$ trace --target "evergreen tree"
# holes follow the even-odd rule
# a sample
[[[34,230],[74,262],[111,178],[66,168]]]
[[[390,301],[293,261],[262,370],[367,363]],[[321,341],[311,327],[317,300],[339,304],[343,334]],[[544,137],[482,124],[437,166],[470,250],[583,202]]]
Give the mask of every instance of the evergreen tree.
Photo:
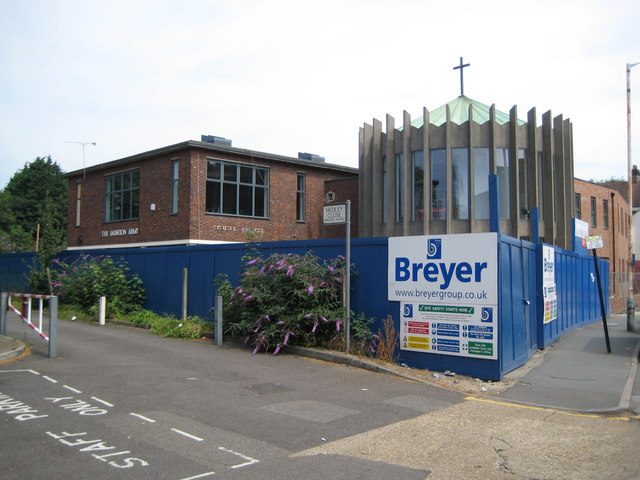
[[[0,230],[8,233],[11,225],[17,225],[25,232],[29,232],[33,241],[32,250],[35,246],[37,226],[42,223],[42,215],[45,210],[43,206],[48,201],[53,202],[51,224],[53,228],[66,230],[67,220],[67,181],[62,178],[62,172],[57,164],[49,157],[37,157],[33,162],[25,164],[24,168],[15,173],[3,191],[5,206],[14,218],[0,218]]]

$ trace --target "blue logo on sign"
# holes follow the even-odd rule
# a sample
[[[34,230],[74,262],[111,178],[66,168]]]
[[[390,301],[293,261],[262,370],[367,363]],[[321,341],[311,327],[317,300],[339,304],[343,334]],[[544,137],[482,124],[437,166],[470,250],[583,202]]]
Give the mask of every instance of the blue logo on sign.
[[[483,307],[481,313],[481,322],[492,322],[493,320],[493,311],[492,307]]]
[[[413,305],[411,304],[405,304],[404,306],[403,313],[403,317],[408,318],[412,318],[413,316]]]
[[[427,259],[441,259],[442,254],[442,250],[441,239],[429,239],[427,243]]]

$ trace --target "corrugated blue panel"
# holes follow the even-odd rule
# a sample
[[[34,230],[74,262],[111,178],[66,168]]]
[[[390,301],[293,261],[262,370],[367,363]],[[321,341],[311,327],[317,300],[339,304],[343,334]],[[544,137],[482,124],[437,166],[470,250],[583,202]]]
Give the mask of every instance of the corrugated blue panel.
[[[543,325],[543,317],[544,311],[539,312],[539,340],[540,348],[546,347],[571,330],[582,325],[596,321],[601,320],[601,311],[593,257],[555,248],[556,280],[558,299],[558,319]],[[608,262],[600,259],[599,264],[606,312],[609,310],[609,287]],[[545,308],[540,300],[541,309]],[[541,245],[539,248],[541,256]]]
[[[0,254],[0,291],[9,291],[30,293],[31,291],[27,275],[31,266],[37,265],[37,259],[35,253],[27,253]]]

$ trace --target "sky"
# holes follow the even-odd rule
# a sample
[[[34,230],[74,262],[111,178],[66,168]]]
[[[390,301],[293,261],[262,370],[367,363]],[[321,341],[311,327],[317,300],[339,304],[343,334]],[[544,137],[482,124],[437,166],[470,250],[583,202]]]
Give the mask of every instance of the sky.
[[[627,178],[626,64],[640,62],[640,3],[636,0],[319,0],[0,0],[0,189],[23,165],[48,154],[67,173],[84,167],[90,166],[211,134],[231,139],[235,147],[295,157],[302,151],[322,155],[329,163],[358,167],[358,128],[390,113],[399,125],[405,110],[414,118],[421,116],[423,107],[432,110],[460,95],[459,71],[453,69],[464,56],[464,94],[507,113],[516,104],[521,120],[535,106],[539,118],[549,110],[573,123],[575,177],[586,179]],[[632,159],[640,165],[640,64],[631,71]]]

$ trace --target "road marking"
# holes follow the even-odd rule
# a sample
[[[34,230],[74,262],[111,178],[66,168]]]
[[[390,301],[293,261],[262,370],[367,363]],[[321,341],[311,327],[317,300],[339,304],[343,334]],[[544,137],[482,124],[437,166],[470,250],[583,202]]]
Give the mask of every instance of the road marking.
[[[534,410],[551,412],[565,415],[592,418],[600,418],[621,421],[630,421],[630,417],[626,416],[614,416],[598,414],[589,414],[566,411],[545,407],[539,407],[499,401],[470,396],[463,398],[466,400],[475,401],[492,404]]]
[[[152,419],[136,413],[130,413],[130,415],[137,417],[145,421],[152,423],[156,423],[156,420]]]
[[[91,399],[92,399],[109,407],[114,407],[114,405],[99,398],[95,397],[91,397]]]
[[[52,383],[58,383],[58,381],[52,378],[47,376],[43,376],[42,378]]]
[[[201,438],[188,433],[175,428],[171,428],[171,430],[186,437],[187,437],[199,442],[203,441],[203,439]]]
[[[63,387],[73,392],[80,394],[83,392],[67,385],[63,385]]]
[[[219,450],[238,456],[245,460],[247,460],[247,462],[240,464],[234,465],[229,468],[233,469],[237,469],[240,468],[257,463],[259,463],[259,460],[252,458],[235,451],[227,449],[223,447],[218,447]]]
[[[186,478],[180,479],[183,480],[193,480],[206,477],[209,476],[215,475],[215,472],[208,472],[202,474]]]
[[[40,373],[36,371],[29,369],[17,369],[15,370],[0,370],[0,373],[5,373],[24,372],[29,372],[35,375],[40,375]]]

